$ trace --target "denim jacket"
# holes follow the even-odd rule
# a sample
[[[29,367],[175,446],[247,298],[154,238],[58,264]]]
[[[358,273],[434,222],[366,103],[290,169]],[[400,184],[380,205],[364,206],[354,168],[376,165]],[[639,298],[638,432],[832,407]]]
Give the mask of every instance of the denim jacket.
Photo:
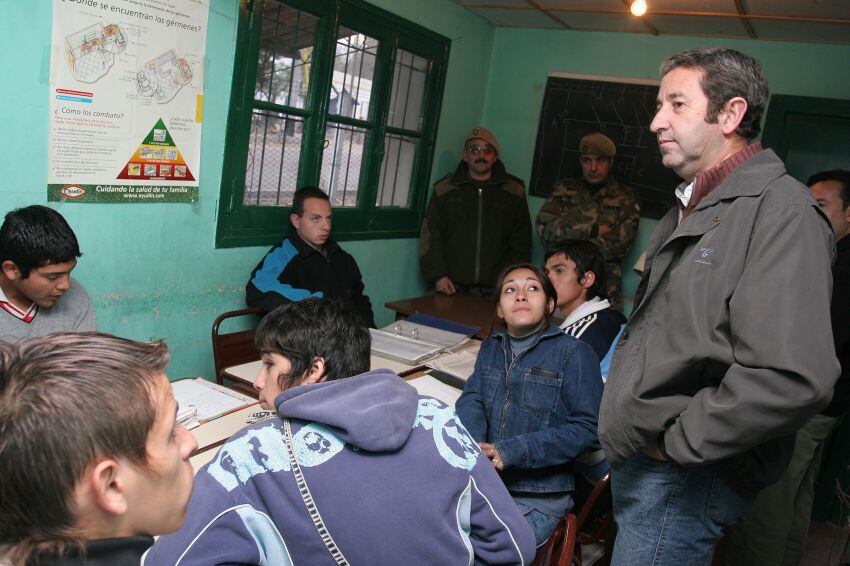
[[[503,480],[510,492],[541,493],[572,491],[574,487],[573,471],[567,465],[589,448],[597,447],[597,418],[603,389],[597,356],[590,346],[564,333],[557,327],[550,325],[540,331],[530,347],[522,352],[510,363],[510,344],[505,332],[497,332],[482,345],[473,372],[456,404],[456,414],[476,441],[494,444],[504,463]]]

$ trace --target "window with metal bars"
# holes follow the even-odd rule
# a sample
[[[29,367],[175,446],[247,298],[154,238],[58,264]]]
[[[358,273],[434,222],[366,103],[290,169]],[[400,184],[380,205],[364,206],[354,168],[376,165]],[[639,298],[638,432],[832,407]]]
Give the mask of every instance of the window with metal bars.
[[[241,2],[236,54],[216,240],[217,247],[269,244],[280,240],[289,227],[288,214],[295,189],[312,184],[327,192],[334,208],[334,239],[368,239],[416,236],[427,192],[450,40],[360,0],[249,0]]]

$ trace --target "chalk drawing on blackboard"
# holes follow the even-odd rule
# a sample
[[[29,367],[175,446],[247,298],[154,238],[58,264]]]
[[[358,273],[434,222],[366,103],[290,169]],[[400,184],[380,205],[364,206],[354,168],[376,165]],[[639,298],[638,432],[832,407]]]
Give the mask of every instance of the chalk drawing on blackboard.
[[[649,129],[655,111],[658,82],[586,75],[550,74],[547,84],[539,122],[530,187],[531,194],[546,197],[559,180],[581,176],[577,149],[581,138],[587,133],[599,131],[611,138],[617,146],[617,155],[614,162],[613,177],[634,188],[640,201],[643,216],[660,218],[673,203],[673,190],[681,181],[676,174],[662,165],[655,136]]]

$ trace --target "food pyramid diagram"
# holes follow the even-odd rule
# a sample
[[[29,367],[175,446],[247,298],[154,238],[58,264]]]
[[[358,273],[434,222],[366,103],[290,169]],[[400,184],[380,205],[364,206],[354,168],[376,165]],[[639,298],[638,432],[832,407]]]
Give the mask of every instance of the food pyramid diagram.
[[[161,117],[118,175],[116,179],[139,180],[153,180],[194,181],[195,179],[185,162],[180,152],[163,122]]]

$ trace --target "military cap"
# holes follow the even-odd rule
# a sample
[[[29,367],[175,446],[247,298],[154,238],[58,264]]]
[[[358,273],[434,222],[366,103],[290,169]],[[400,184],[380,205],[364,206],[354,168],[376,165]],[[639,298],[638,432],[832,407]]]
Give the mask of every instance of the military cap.
[[[479,126],[472,129],[466,138],[464,144],[473,139],[480,139],[485,141],[495,150],[496,154],[500,154],[500,146],[494,135],[487,129]]]
[[[613,141],[602,133],[595,132],[585,135],[581,140],[579,146],[579,154],[592,154],[604,157],[613,157],[616,153],[616,147]]]

